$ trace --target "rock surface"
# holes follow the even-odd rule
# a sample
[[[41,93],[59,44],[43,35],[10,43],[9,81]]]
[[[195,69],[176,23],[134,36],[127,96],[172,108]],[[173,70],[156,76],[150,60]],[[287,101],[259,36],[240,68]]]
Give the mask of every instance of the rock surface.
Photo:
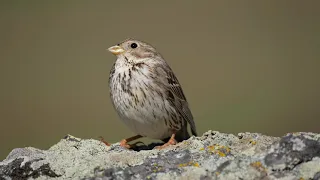
[[[163,150],[144,150],[153,146],[141,146],[136,149],[141,151],[128,150],[121,148],[118,143],[108,147],[99,141],[91,139],[80,139],[68,135],[58,143],[47,150],[41,150],[31,147],[14,149],[0,164],[0,180],[5,179],[25,179],[29,178],[46,179],[163,179],[200,179],[204,180],[217,179],[290,179],[320,179],[320,134],[310,133],[290,133],[283,137],[272,137],[254,133],[240,133],[236,136],[232,134],[226,134],[213,131],[208,131],[200,137],[193,137],[174,146],[171,146]]]

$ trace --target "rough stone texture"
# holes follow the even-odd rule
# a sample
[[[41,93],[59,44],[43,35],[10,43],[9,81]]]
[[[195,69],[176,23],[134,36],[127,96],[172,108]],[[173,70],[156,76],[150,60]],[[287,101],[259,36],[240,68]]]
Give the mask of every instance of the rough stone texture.
[[[145,150],[155,146],[157,144],[152,144],[148,146],[137,146],[136,151],[123,149],[118,143],[108,147],[99,141],[90,139],[86,140],[73,137],[69,135],[48,150],[41,150],[30,147],[14,149],[0,164],[0,180],[5,179],[88,179],[96,180],[105,179],[199,179],[203,180],[228,179],[281,179],[285,180],[306,179],[320,179],[320,134],[308,133],[290,133],[283,137],[272,137],[254,133],[240,133],[236,136],[231,134],[226,134],[213,131],[208,131],[200,137],[192,137],[188,140],[162,150]]]

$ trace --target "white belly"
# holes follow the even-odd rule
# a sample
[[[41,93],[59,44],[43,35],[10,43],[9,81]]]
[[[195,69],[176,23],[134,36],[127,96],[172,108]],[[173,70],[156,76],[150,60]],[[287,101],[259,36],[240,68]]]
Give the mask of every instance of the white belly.
[[[128,112],[129,113],[125,113],[125,115],[120,115],[122,116],[121,118],[124,123],[134,132],[137,134],[148,137],[156,139],[164,139],[170,137],[171,133],[169,129],[165,126],[164,120],[157,119],[157,120],[152,119],[145,115],[137,115],[137,111],[136,113],[132,113]]]
[[[131,130],[137,134],[148,137],[156,139],[164,139],[170,137],[172,133],[168,127],[165,123],[165,120],[168,120],[169,118],[166,113],[165,107],[167,102],[162,102],[162,99],[159,97],[154,97],[154,100],[150,101],[146,101],[147,103],[143,106],[139,106],[139,105],[135,107],[127,108],[122,105],[121,104],[127,101],[132,101],[134,105],[134,100],[127,100],[131,98],[125,95],[118,101],[114,103],[118,105],[117,111],[121,119]],[[158,106],[154,105],[158,103]]]
[[[131,130],[137,134],[145,136],[156,139],[163,139],[167,138],[171,136],[172,132],[166,124],[171,117],[169,112],[175,111],[167,100],[163,98],[165,96],[160,94],[165,92],[159,87],[155,86],[151,89],[147,87],[151,83],[149,79],[145,78],[145,76],[135,77],[139,74],[134,74],[132,71],[132,77],[130,78],[135,78],[135,81],[131,81],[130,85],[130,89],[126,89],[122,86],[124,82],[116,82],[122,80],[122,78],[117,79],[117,72],[114,76],[110,83],[111,97],[115,108],[121,119]],[[127,74],[125,77],[129,77]],[[149,90],[142,90],[147,89]]]

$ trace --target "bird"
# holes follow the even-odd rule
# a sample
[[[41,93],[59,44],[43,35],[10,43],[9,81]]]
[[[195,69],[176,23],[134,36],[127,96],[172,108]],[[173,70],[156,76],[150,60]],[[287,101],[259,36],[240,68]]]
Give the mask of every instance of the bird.
[[[191,134],[197,136],[196,126],[185,95],[177,78],[168,64],[157,50],[151,45],[145,42],[129,38],[107,49],[116,56],[116,60],[111,69],[109,77],[109,82],[110,98],[114,108],[120,118],[136,135],[120,141],[120,146],[130,149],[133,145],[127,144],[131,141],[144,137],[161,140],[165,143],[161,146],[157,147],[158,150],[190,138],[188,130],[188,126],[190,126]]]

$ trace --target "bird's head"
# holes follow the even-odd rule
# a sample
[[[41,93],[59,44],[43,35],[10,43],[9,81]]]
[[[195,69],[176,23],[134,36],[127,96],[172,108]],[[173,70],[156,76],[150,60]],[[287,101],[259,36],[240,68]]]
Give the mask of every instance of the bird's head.
[[[131,63],[140,63],[154,58],[161,55],[156,52],[155,48],[148,44],[144,42],[133,39],[128,39],[116,45],[109,48],[108,49],[111,53],[117,56],[117,58],[124,58]]]

